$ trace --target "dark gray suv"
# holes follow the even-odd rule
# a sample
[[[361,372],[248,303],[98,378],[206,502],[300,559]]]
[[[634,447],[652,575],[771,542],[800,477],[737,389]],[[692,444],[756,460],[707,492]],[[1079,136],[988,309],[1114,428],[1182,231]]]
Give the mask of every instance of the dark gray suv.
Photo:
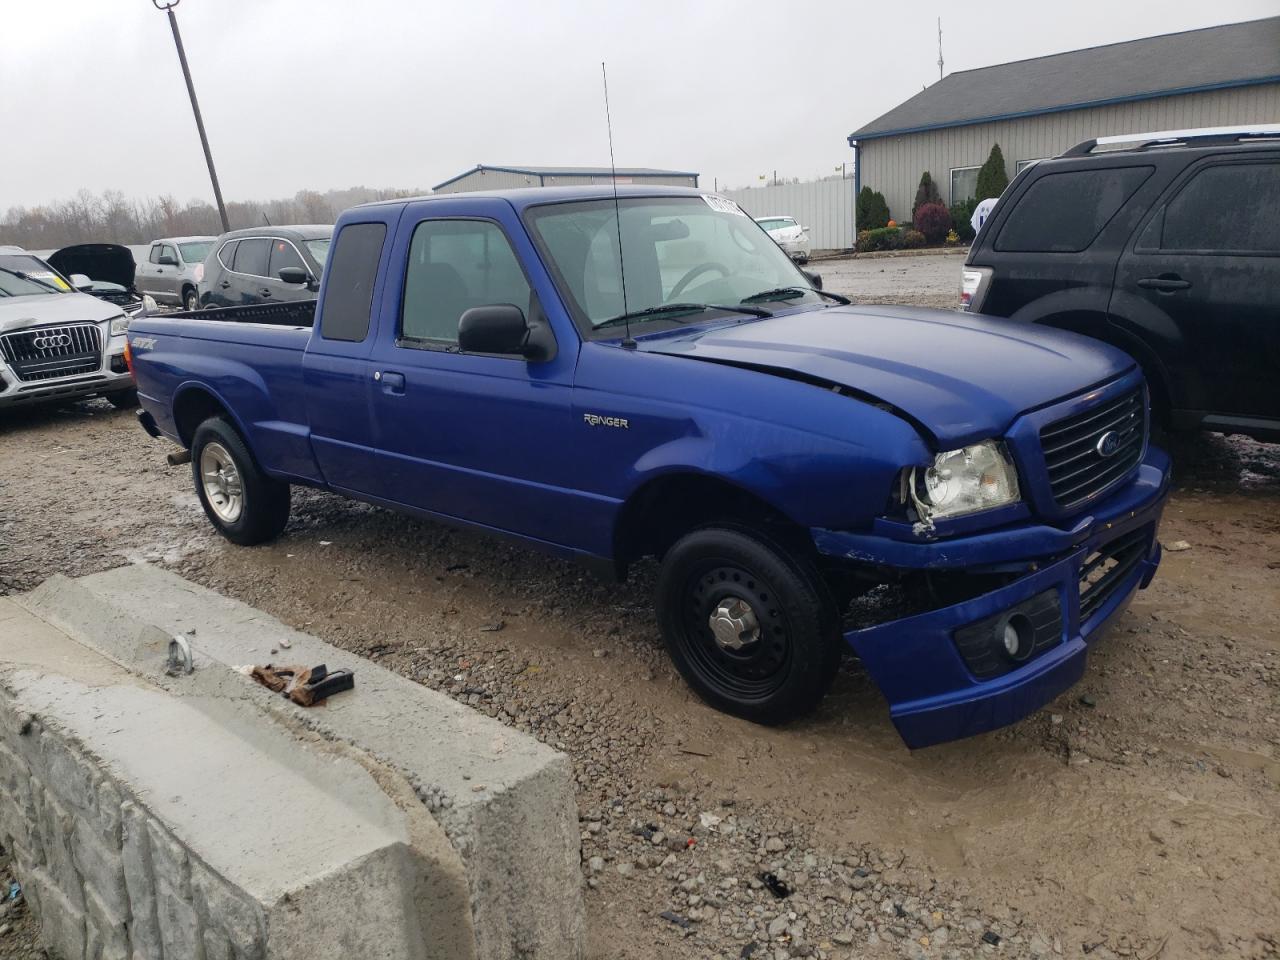
[[[332,236],[332,225],[291,225],[241,229],[219,236],[204,265],[204,274],[199,287],[200,307],[207,308],[312,299],[316,296]]]

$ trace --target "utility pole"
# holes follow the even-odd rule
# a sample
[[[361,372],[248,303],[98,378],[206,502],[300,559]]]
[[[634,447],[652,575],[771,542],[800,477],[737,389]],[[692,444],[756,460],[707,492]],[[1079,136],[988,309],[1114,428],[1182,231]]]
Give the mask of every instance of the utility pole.
[[[941,18],[939,16],[937,20],[938,36],[938,59],[937,63],[939,71],[939,79],[943,80],[943,70],[944,66],[942,40]]]
[[[227,214],[191,76],[179,29],[173,9],[181,0],[152,0],[153,6],[167,13],[190,100],[209,173],[223,232],[230,230]]]

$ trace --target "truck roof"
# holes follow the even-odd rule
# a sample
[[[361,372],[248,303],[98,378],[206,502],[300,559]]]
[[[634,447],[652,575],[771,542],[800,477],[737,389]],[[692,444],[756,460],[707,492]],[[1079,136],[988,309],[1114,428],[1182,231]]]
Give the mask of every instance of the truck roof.
[[[541,203],[609,199],[614,197],[614,187],[608,183],[573,186],[533,187],[500,190],[438,194],[374,201],[358,206],[369,207],[400,205],[422,201],[441,201],[474,198],[507,200],[518,210]],[[696,188],[664,185],[620,185],[615,189],[618,198],[639,197],[698,197],[712,192]]]

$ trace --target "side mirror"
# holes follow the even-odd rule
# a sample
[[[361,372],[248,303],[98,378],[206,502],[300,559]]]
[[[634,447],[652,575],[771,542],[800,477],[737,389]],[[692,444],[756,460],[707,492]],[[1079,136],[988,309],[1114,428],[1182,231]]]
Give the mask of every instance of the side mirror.
[[[178,266],[178,261],[173,256],[167,255],[161,255],[156,262],[160,265]]]
[[[78,290],[86,290],[91,288],[93,283],[91,278],[84,274],[77,273],[70,275],[69,279],[74,288]]]
[[[523,310],[513,304],[493,304],[470,308],[463,313],[459,320],[459,347],[463,352],[474,353],[525,355],[528,347],[529,329]]]
[[[807,271],[801,271],[809,281],[813,288],[819,290],[823,290],[823,283],[821,275],[819,274]]]
[[[310,275],[306,269],[299,267],[284,267],[278,270],[278,276],[281,281],[292,284],[307,284],[310,280]]]

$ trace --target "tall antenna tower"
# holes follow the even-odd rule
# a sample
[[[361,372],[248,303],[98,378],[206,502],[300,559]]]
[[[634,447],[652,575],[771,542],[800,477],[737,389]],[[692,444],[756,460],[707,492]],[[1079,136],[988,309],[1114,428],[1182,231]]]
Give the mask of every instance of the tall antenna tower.
[[[939,71],[939,80],[943,79],[944,61],[943,56],[941,20],[940,16],[937,21],[938,33],[938,58],[937,63]]]

